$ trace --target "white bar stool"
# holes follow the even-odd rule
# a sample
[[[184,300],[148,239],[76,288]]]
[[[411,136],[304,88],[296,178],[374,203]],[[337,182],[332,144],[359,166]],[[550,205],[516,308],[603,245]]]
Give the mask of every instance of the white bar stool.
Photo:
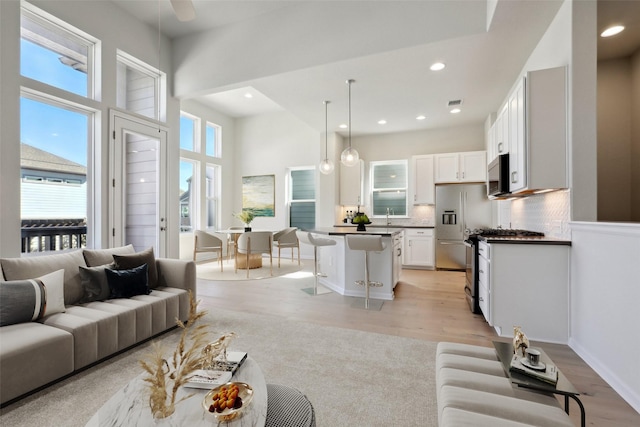
[[[354,284],[365,287],[365,296],[364,300],[359,299],[351,305],[354,307],[367,309],[380,310],[384,302],[381,300],[369,300],[369,287],[382,287],[384,283],[369,280],[369,252],[382,252],[386,247],[382,241],[382,237],[373,235],[346,235],[347,244],[350,250],[357,250],[365,252],[365,279],[356,281]]]
[[[303,231],[297,230],[296,235],[301,242],[314,246],[314,288],[305,288],[302,290],[311,295],[316,295],[330,293],[328,290],[319,292],[318,289],[318,277],[327,277],[318,271],[318,259],[317,252],[319,246],[332,246],[337,244],[333,239],[314,237],[312,233]]]

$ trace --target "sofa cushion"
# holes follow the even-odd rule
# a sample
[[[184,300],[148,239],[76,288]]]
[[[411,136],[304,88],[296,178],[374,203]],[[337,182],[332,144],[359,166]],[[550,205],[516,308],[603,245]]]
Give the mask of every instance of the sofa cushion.
[[[118,350],[122,350],[134,345],[136,342],[136,311],[127,307],[112,304],[107,301],[96,301],[81,305],[84,307],[109,313],[117,317],[117,330]]]
[[[0,259],[0,263],[6,280],[18,280],[29,279],[45,275],[64,268],[64,305],[74,305],[78,303],[84,295],[78,266],[86,266],[81,250],[74,251],[58,254],[50,254],[17,258],[6,258]]]
[[[95,267],[107,264],[112,263],[114,254],[121,255],[134,254],[136,249],[131,245],[130,245],[120,247],[104,249],[84,249],[82,252],[87,267]]]
[[[151,247],[143,251],[130,255],[123,255],[113,254],[113,260],[116,265],[117,270],[131,269],[146,264],[148,268],[148,284],[149,288],[154,289],[158,286],[158,277],[156,264],[153,249],[152,247]]]
[[[141,266],[126,270],[120,270],[106,269],[105,271],[109,288],[111,292],[110,298],[129,298],[138,295],[146,295],[150,293],[148,286],[148,275],[147,277],[148,268],[146,264],[141,265]]]
[[[58,313],[45,318],[41,321],[46,325],[54,327],[68,332],[73,335],[73,365],[75,370],[82,368],[98,360],[98,324],[95,320],[89,319],[66,313]]]
[[[0,372],[1,383],[0,392],[0,403],[4,403],[73,372],[74,368],[74,342],[73,337],[69,332],[53,327],[47,326],[37,322],[31,322],[7,326],[0,328]]]
[[[86,303],[96,301],[103,301],[109,298],[111,294],[105,269],[110,268],[114,268],[116,264],[112,263],[94,267],[86,267],[80,266],[79,268],[84,295],[79,303]]]
[[[4,326],[37,320],[49,315],[65,311],[64,300],[64,270],[57,271],[34,279],[7,281],[0,282],[0,326]]]

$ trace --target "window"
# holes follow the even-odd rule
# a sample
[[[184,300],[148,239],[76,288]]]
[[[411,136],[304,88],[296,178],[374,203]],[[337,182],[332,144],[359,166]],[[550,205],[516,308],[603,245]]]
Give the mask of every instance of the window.
[[[180,149],[190,151],[201,151],[196,149],[198,146],[197,142],[200,140],[198,131],[200,120],[196,117],[190,115],[186,113],[181,113],[180,122]]]
[[[90,36],[27,3],[23,3],[21,11],[21,52],[20,69],[23,76],[27,77],[84,97],[95,98],[95,89],[99,85],[95,78],[95,72],[94,59],[98,45],[98,41]]]
[[[180,153],[181,157],[180,170],[180,203],[181,221],[180,228],[181,232],[191,232],[196,229],[217,229],[220,224],[220,197],[221,187],[220,182],[221,166],[216,163],[221,150],[221,127],[215,124],[203,121],[200,117],[181,111],[180,122]],[[200,128],[204,122],[204,128]]]
[[[164,83],[166,80],[166,74],[159,72],[159,70],[148,65],[134,57],[119,50],[117,52],[117,85],[118,89],[117,98],[117,107],[158,120],[164,120],[165,116]]]
[[[315,226],[315,168],[305,168],[303,169],[294,169],[290,170],[289,179],[290,183],[289,206],[289,226],[301,229],[313,229]]]
[[[198,181],[194,180],[196,166],[195,162],[181,158],[180,163],[180,183],[179,188],[180,194],[179,198],[180,202],[180,232],[188,232],[193,230],[193,226],[195,222],[195,216],[197,212],[194,205],[195,199],[193,196],[196,194],[195,187]]]
[[[371,187],[372,211],[374,216],[385,216],[388,212],[390,216],[407,216],[407,160],[397,161],[371,162]]]
[[[221,131],[221,127],[207,121],[206,128],[206,147],[205,152],[207,156],[221,158],[221,144],[218,142],[222,139],[220,137]]]

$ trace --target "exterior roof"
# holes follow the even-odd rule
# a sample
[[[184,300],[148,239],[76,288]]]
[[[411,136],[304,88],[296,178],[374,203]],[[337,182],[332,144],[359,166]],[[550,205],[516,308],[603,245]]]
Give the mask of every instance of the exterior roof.
[[[74,162],[24,143],[21,143],[21,169],[43,170],[87,176],[87,167]]]

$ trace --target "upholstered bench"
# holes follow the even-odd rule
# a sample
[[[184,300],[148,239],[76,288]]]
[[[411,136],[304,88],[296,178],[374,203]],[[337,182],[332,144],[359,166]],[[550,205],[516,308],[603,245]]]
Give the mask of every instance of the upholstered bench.
[[[528,425],[545,426],[573,426],[568,416],[561,408],[556,398],[549,395],[515,387],[507,377],[494,349],[469,345],[443,342],[438,345],[436,359],[436,374],[439,426],[524,426]]]

